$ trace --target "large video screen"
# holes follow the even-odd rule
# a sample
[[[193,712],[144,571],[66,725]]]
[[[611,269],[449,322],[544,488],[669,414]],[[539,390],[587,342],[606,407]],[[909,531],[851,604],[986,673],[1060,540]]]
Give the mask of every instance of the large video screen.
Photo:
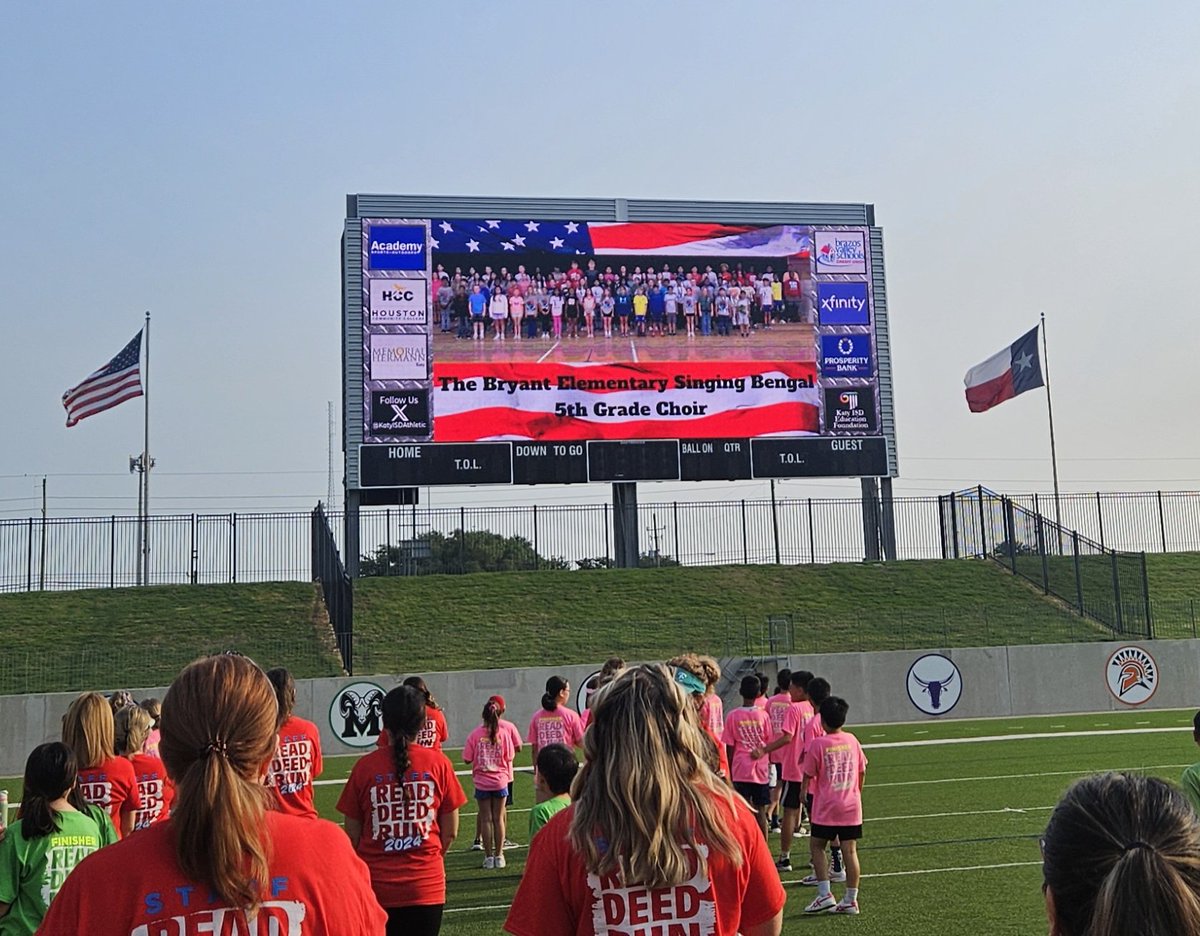
[[[360,461],[363,487],[437,483],[523,483],[887,474],[886,451],[881,433],[868,227],[665,222],[607,223],[520,218],[362,219],[363,445]]]

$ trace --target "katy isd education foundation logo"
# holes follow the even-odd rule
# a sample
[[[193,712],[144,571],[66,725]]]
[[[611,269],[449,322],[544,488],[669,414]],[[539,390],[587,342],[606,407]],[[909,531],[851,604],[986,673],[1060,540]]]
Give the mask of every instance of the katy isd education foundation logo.
[[[1109,690],[1117,700],[1127,705],[1136,706],[1148,702],[1157,689],[1159,676],[1157,664],[1148,652],[1137,646],[1124,646],[1115,650],[1108,660],[1106,667],[1106,679]]]

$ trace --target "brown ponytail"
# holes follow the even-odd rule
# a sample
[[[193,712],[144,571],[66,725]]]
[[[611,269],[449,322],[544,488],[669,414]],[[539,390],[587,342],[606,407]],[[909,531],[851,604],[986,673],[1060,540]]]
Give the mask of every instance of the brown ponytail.
[[[1056,930],[1064,936],[1125,936],[1131,933],[1153,936],[1200,932],[1200,823],[1180,793],[1158,778],[1111,773],[1081,779],[1068,790],[1052,814],[1043,841],[1043,870],[1045,886],[1053,896]]]
[[[177,791],[170,821],[175,830],[176,857],[181,871],[189,878],[206,884],[229,905],[253,910],[267,893],[271,844],[266,834],[265,814],[269,800],[260,778],[276,747],[277,704],[274,689],[262,671],[246,656],[220,655],[200,659],[183,670],[170,687],[162,705],[160,753]]]
[[[492,697],[485,705],[482,711],[482,721],[488,728],[489,738],[492,742],[496,742],[500,717],[502,709],[500,705]]]

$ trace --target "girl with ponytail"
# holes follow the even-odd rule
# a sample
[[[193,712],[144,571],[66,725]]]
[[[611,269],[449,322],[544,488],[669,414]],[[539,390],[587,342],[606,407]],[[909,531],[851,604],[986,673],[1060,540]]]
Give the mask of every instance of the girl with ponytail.
[[[467,800],[449,759],[443,753],[420,746],[416,741],[426,722],[425,694],[408,685],[392,689],[382,700],[382,720],[391,743],[361,758],[354,767],[337,804],[351,842],[369,868],[372,886],[379,904],[387,910],[387,936],[436,936],[440,929],[446,893],[444,856],[458,833],[459,809]]]
[[[79,795],[87,802],[100,806],[107,811],[119,837],[129,834],[134,828],[136,812],[141,806],[134,769],[127,759],[117,756],[115,748],[115,722],[110,702],[98,693],[90,692],[81,695],[73,701],[62,721],[62,740],[73,752],[79,769],[78,786]]]
[[[1181,793],[1158,778],[1110,773],[1080,779],[1068,789],[1052,814],[1041,843],[1046,907],[1052,936],[1165,936],[1200,933],[1200,823]]]
[[[404,680],[403,685],[414,688],[421,693],[425,703],[425,721],[415,740],[420,745],[440,752],[443,744],[449,737],[448,727],[444,713],[422,678],[418,676],[410,676]]]
[[[565,678],[556,675],[549,678],[546,683],[546,690],[541,700],[541,707],[533,716],[530,722],[527,739],[531,744],[532,754],[535,764],[540,748],[553,744],[560,744],[571,750],[582,744],[584,727],[579,715],[566,706],[571,692],[569,684]]]
[[[64,876],[70,874],[79,862],[104,844],[96,820],[72,806],[68,798],[76,783],[77,768],[74,755],[70,748],[58,741],[36,747],[27,760],[24,777],[24,788],[18,820],[8,830],[0,846],[0,932],[14,936],[32,936],[62,884]],[[56,844],[68,836],[72,845]]]
[[[170,818],[88,858],[67,880],[38,931],[45,936],[128,936],[129,932],[210,929],[215,932],[299,932],[319,936],[365,936],[383,931],[385,916],[371,892],[369,874],[342,831],[330,822],[293,817],[270,809],[270,794],[262,782],[276,747],[277,706],[272,685],[255,663],[242,655],[223,654],[200,659],[184,669],[171,686],[162,704],[160,752],[176,794]]]
[[[489,698],[482,711],[481,722],[468,736],[463,752],[463,760],[471,765],[476,799],[479,807],[479,831],[485,853],[483,868],[488,869],[502,869],[507,865],[503,852],[506,832],[506,809],[510,786],[513,781],[513,762],[521,747],[520,735],[515,725],[501,717],[505,710],[504,699],[497,694]]]

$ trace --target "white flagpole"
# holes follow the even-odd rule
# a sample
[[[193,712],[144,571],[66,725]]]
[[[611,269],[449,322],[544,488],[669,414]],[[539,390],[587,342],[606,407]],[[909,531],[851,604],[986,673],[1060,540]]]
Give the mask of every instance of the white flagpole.
[[[1044,310],[1040,315],[1041,335],[1043,343],[1043,366],[1045,377],[1046,393],[1048,412],[1050,447],[1052,463],[1053,482],[1055,513],[1055,521],[1061,531],[1060,497],[1053,416],[1051,393],[1051,387],[1046,334],[1045,315]]]
[[[143,382],[144,400],[144,444],[142,456],[143,466],[142,476],[143,508],[140,564],[142,571],[141,580],[143,584],[149,585],[149,516],[150,512],[149,485],[151,465],[149,441],[150,425],[149,405],[150,339],[150,313],[147,309],[145,313]]]

